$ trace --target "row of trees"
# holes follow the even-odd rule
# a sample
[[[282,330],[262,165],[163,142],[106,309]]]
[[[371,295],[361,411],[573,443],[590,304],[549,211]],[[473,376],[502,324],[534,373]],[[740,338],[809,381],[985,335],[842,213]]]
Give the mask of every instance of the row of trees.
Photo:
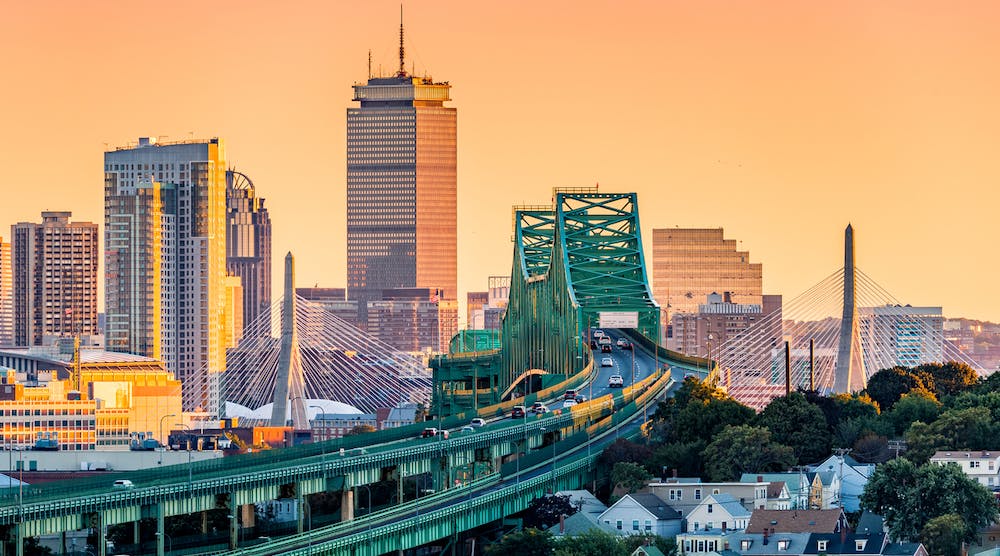
[[[506,535],[486,551],[487,556],[505,556],[509,555],[528,556],[628,556],[640,546],[649,545],[655,546],[668,556],[675,555],[677,551],[675,541],[652,535],[635,535],[622,537],[594,529],[581,534],[558,540],[548,532],[533,528],[526,529]]]

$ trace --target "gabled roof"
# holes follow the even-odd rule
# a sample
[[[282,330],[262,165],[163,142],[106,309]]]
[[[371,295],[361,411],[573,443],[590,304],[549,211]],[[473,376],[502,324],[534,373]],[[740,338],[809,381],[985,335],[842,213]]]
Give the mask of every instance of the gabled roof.
[[[568,490],[564,491],[559,491],[556,495],[563,495],[568,497],[571,504],[579,509],[579,511],[598,515],[606,511],[608,507],[587,490]]]
[[[767,539],[767,544],[764,544],[764,535],[760,533],[744,533],[734,536],[730,542],[730,550],[743,556],[752,555],[795,554],[803,554],[810,537],[809,533],[777,533],[773,536],[769,535]],[[788,546],[783,550],[778,549],[780,541],[788,541]],[[750,547],[743,549],[743,540],[750,540]]]
[[[659,549],[654,546],[640,546],[636,548],[636,550],[631,553],[631,556],[666,556]]]
[[[745,508],[742,504],[731,495],[724,493],[709,495],[706,499],[702,501],[701,505],[708,504],[710,500],[714,500],[716,504],[720,506],[734,518],[747,518],[751,516],[751,512]]]
[[[777,510],[757,509],[753,511],[750,521],[746,530],[750,533],[762,533],[766,527],[769,531],[773,529],[776,533],[833,533],[839,531],[839,524],[843,514],[842,510],[838,509],[814,510]]]
[[[810,480],[803,474],[791,472],[784,472],[782,473],[743,473],[740,478],[740,482],[745,483],[756,483],[758,477],[767,482],[784,481],[788,487],[790,493],[799,492],[800,476],[804,482]]]
[[[867,510],[865,510],[860,517],[856,528],[856,532],[861,533],[879,533],[884,532],[884,521],[883,517]]]
[[[767,499],[773,499],[781,497],[786,484],[784,481],[773,481],[768,484],[767,491]]]
[[[864,555],[880,555],[886,539],[885,533],[869,534],[847,534],[842,544],[840,534],[828,533],[819,534],[815,533],[811,535],[804,553],[809,554]],[[858,550],[856,541],[865,541],[863,550]],[[818,543],[825,540],[827,547],[823,550],[819,550]]]
[[[635,493],[626,496],[629,496],[647,510],[661,520],[681,519],[681,513],[670,506],[656,495],[644,493]]]
[[[837,478],[837,474],[833,471],[817,471],[808,473],[810,481],[814,481],[814,477],[818,476],[822,485],[828,487],[832,485],[834,480]]]
[[[573,536],[582,534],[593,529],[597,529],[616,536],[620,535],[620,531],[609,524],[605,524],[596,519],[596,515],[583,512],[578,512],[564,519],[563,524],[563,530],[561,533],[559,523],[554,524],[547,530],[556,537]]]

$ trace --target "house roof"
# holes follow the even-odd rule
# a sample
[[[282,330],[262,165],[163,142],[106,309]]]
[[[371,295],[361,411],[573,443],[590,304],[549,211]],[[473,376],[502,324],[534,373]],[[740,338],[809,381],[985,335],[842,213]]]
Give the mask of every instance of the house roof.
[[[842,544],[840,534],[829,533],[811,534],[804,553],[809,554],[817,554],[821,553],[843,555],[877,555],[882,554],[882,548],[885,542],[885,534],[880,532],[876,534],[847,534]],[[856,540],[866,540],[863,550],[858,550]],[[818,545],[820,541],[826,541],[826,548],[820,551]]]
[[[681,519],[682,515],[656,495],[644,493],[633,493],[625,496],[630,497],[644,508],[655,516],[659,520]]]
[[[607,510],[607,506],[603,503],[587,490],[568,490],[559,492],[556,494],[567,496],[570,502],[573,506],[578,507],[581,512],[591,513],[597,515],[602,513]]]
[[[867,510],[865,510],[860,517],[856,528],[856,532],[863,533],[867,532],[869,533],[884,532],[884,521],[883,517]]]
[[[752,555],[797,554],[803,554],[810,537],[809,533],[778,533],[768,536],[767,544],[764,544],[764,535],[760,533],[753,534],[745,533],[734,536],[730,543],[731,550],[743,556]],[[788,547],[779,550],[780,541],[788,541]],[[750,544],[748,548],[743,547],[743,540],[749,540]]]
[[[639,546],[630,556],[638,556],[642,555],[649,556],[666,556],[659,549],[654,546]]]
[[[786,485],[785,481],[773,481],[768,483],[767,492],[767,498],[770,499],[779,498],[782,494],[782,492]]]
[[[813,510],[777,510],[757,509],[753,511],[746,531],[755,533],[773,529],[777,533],[833,533],[839,531],[839,525],[843,512],[839,509]]]
[[[743,473],[740,478],[740,482],[745,483],[753,483],[758,482],[758,477],[767,482],[784,481],[788,487],[790,493],[799,492],[800,476],[804,480],[808,480],[808,478],[798,473],[786,472],[784,473]]]
[[[708,500],[712,499],[728,513],[734,518],[741,517],[745,518],[750,517],[751,512],[745,508],[742,504],[731,495],[726,493],[722,493],[718,494],[713,494],[706,498],[701,504],[706,504]]]
[[[829,471],[821,471],[811,472],[807,474],[809,476],[809,480],[812,482],[817,475],[824,486],[831,486],[833,482],[837,477],[837,473],[831,470]]]
[[[609,524],[605,524],[597,520],[596,515],[583,512],[578,512],[564,519],[563,524],[563,531],[560,533],[560,526],[557,522],[547,530],[556,537],[573,536],[582,534],[593,529],[598,529],[616,536],[620,535],[620,532],[614,527]]]
[[[949,461],[962,460],[964,461],[976,459],[995,459],[1000,457],[1000,451],[967,451],[953,450],[951,451],[938,451],[929,459],[934,460],[944,460]]]

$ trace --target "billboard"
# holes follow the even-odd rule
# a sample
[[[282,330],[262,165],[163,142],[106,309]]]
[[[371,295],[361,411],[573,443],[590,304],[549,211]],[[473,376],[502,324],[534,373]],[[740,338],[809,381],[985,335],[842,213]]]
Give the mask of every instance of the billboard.
[[[603,311],[599,313],[599,326],[602,328],[612,328],[633,329],[638,328],[639,318],[637,311],[627,312],[616,311],[616,312]]]

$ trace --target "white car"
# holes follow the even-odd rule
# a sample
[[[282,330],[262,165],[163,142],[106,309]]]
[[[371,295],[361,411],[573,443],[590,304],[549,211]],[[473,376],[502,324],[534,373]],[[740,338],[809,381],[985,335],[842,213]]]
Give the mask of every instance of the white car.
[[[571,407],[577,405],[577,403],[575,399],[568,399],[563,402],[563,407],[566,408]]]
[[[477,428],[485,426],[486,423],[484,419],[480,418],[473,418],[469,424],[469,426],[471,426]]]
[[[623,387],[624,383],[622,375],[613,375],[609,377],[609,388],[618,387]]]
[[[604,367],[613,367],[614,365],[612,358],[608,357],[606,357],[601,360],[601,366]]]
[[[593,332],[592,336],[595,338],[599,339],[604,336],[605,336],[605,333],[600,329],[595,329]]]

